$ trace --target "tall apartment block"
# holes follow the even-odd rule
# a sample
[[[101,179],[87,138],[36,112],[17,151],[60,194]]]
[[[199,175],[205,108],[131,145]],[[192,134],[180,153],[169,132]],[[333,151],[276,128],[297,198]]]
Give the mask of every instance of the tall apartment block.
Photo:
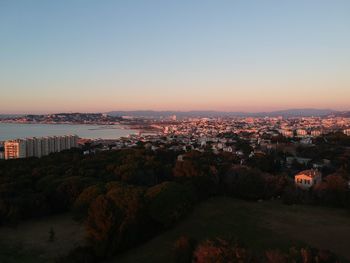
[[[34,140],[33,138],[29,138],[27,139],[26,140],[26,157],[33,157],[34,155]]]
[[[9,159],[24,158],[26,157],[26,144],[25,140],[24,140],[16,139],[18,140],[14,140],[6,141],[4,144],[5,155],[5,159]]]
[[[11,159],[31,157],[41,157],[49,154],[53,152],[59,152],[68,149],[74,148],[78,146],[78,136],[74,135],[68,135],[62,136],[33,138],[21,139],[6,141],[4,144],[5,155],[5,159]]]

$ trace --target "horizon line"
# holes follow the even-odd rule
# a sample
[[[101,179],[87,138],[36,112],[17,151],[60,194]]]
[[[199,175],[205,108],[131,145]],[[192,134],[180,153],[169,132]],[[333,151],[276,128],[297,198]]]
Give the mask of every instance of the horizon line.
[[[195,110],[182,110],[164,109],[160,110],[150,109],[140,109],[130,110],[122,109],[103,111],[62,111],[46,112],[34,113],[30,112],[24,113],[0,113],[0,115],[38,115],[68,113],[87,113],[91,114],[96,113],[101,113],[120,112],[177,112],[181,113],[196,112],[206,112],[229,113],[241,113],[246,114],[267,113],[271,113],[283,111],[297,111],[295,110],[303,111],[310,110],[321,111],[344,112],[350,111],[350,109],[337,110],[330,108],[309,108],[282,108],[274,110],[249,111],[239,110],[215,110],[211,109]]]

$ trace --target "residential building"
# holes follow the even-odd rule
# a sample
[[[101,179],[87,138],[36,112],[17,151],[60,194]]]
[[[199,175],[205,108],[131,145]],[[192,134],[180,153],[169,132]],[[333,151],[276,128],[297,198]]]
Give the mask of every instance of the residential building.
[[[14,140],[6,141],[4,144],[5,155],[5,159],[9,159],[24,158],[26,157],[26,142],[23,140],[17,139],[19,140]]]
[[[299,187],[305,189],[307,189],[315,185],[320,183],[322,180],[322,176],[319,170],[311,169],[309,170],[305,170],[295,175],[295,184]]]
[[[28,138],[25,140],[26,144],[26,157],[33,157],[34,155],[34,139],[32,138]]]
[[[67,149],[78,147],[78,137],[75,135],[65,135],[67,136],[47,137],[21,139],[5,141],[4,145],[5,159],[10,159],[32,157],[40,157],[48,155],[53,152],[58,152]]]
[[[38,158],[42,157],[42,148],[41,143],[42,145],[42,140],[39,138],[33,138],[34,142],[34,156],[36,157],[40,157]]]

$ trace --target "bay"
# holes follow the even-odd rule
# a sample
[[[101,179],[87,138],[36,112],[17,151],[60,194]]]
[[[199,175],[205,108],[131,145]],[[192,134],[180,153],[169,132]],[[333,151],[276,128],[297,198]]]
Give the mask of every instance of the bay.
[[[115,139],[137,133],[137,130],[132,130],[120,125],[93,125],[59,124],[29,124],[7,123],[0,123],[0,141],[20,138],[54,136],[75,134],[82,138],[95,139]]]

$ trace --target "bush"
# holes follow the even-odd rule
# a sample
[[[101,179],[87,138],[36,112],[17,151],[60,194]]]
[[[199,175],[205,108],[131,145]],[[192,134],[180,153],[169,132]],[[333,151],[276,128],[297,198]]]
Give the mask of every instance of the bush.
[[[173,250],[174,254],[174,261],[177,263],[190,263],[192,262],[193,252],[195,248],[195,240],[186,236],[182,236],[176,240],[174,244]]]
[[[210,263],[214,262],[217,263],[236,262],[245,263],[252,262],[256,262],[253,257],[252,252],[242,247],[237,244],[234,244],[229,241],[222,239],[218,238],[211,240],[207,240],[201,243],[195,250],[194,255],[193,262],[200,263]]]

